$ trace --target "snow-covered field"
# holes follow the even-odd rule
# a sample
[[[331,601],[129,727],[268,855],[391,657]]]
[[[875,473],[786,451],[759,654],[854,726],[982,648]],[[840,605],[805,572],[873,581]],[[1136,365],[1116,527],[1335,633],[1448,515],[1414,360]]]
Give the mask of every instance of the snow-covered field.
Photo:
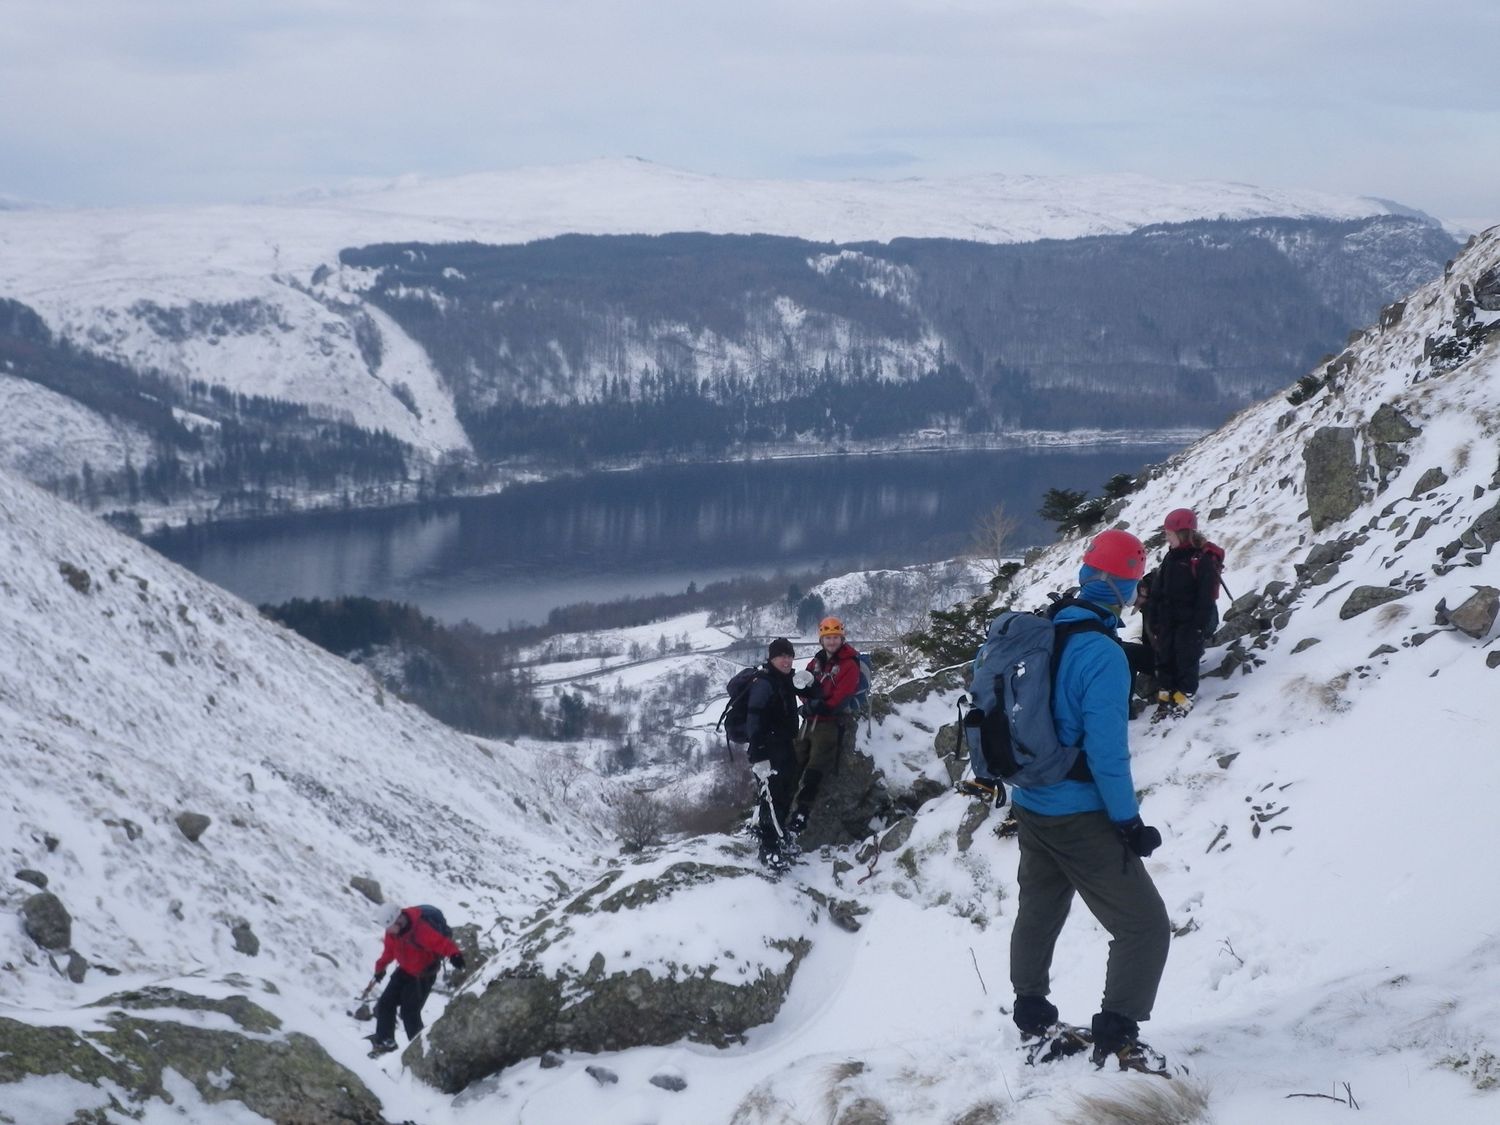
[[[1480,587],[1500,587],[1500,441],[1500,335],[1444,368],[1435,357],[1480,277],[1500,268],[1500,230],[1409,301],[1402,319],[1355,342],[1337,383],[1297,408],[1278,398],[1248,410],[1177,457],[1126,501],[1117,519],[1145,536],[1172,507],[1193,506],[1228,553],[1227,585],[1239,596],[1284,581],[1293,591],[1246,673],[1206,679],[1193,714],[1174,723],[1131,728],[1144,816],[1166,839],[1149,863],[1177,932],[1148,1039],[1188,1072],[1173,1080],[1092,1071],[1082,1060],[1028,1069],[1008,1018],[1007,946],[1015,902],[1015,842],[995,836],[993,814],[959,850],[970,802],[947,794],[920,807],[907,841],[870,868],[839,855],[811,856],[786,879],[730,904],[710,890],[669,899],[681,945],[742,950],[800,925],[813,944],[776,1019],[724,1050],[687,1043],[515,1066],[454,1099],[419,1084],[395,1057],[366,1061],[342,1012],[375,950],[366,904],[346,886],[352,874],[377,876],[392,896],[454,901],[500,945],[553,890],[547,869],[572,886],[609,850],[588,804],[550,800],[534,760],[549,748],[475,742],[383,697],[367,677],[256,618],[253,611],[8,475],[0,478],[0,762],[8,782],[0,842],[14,866],[41,869],[74,912],[76,949],[133,983],[241,973],[279,986],[256,999],[317,1039],[370,1086],[390,1119],[454,1125],[937,1123],[1200,1120],[1226,1125],[1344,1120],[1350,1092],[1367,1122],[1494,1122],[1500,1006],[1500,909],[1491,892],[1500,837],[1493,730],[1500,665],[1495,627],[1474,638],[1437,620]],[[1381,491],[1367,475],[1353,512],[1315,534],[1310,530],[1303,447],[1320,427],[1348,427],[1373,474],[1369,421],[1387,403],[1415,427]],[[0,927],[0,1016],[59,1025],[122,979],[67,981],[13,924]],[[932,742],[954,699],[937,692],[860,736],[894,786],[948,778]],[[1107,938],[1081,908],[1065,928],[1054,966],[1054,998],[1068,1018],[1085,1022],[1098,1004]],[[1017,578],[1016,603],[1031,607],[1072,582],[1084,542],[1053,546]],[[1202,1098],[1199,1116],[1113,1116],[1087,1099],[1154,1093]],[[833,930],[796,908],[806,886],[865,907],[857,934]],[[77,1089],[27,1085],[28,1125],[69,1120]],[[1346,537],[1336,573],[1298,585],[1310,549]],[[653,963],[670,953],[640,945],[641,934],[600,931],[607,952]],[[636,870],[720,854],[721,842],[704,839],[646,857]],[[185,808],[215,817],[201,844],[188,844],[172,821]],[[1359,586],[1389,588],[1401,596],[1354,616],[1345,607]],[[257,958],[234,951],[229,928],[243,918],[261,939]],[[189,1111],[196,1122],[254,1120],[227,1105]],[[706,620],[679,623],[691,646],[717,641]],[[32,888],[7,880],[0,901],[11,910]],[[620,1078],[604,1086],[584,1070],[597,1062]],[[679,1093],[649,1083],[665,1072],[687,1083]],[[1464,323],[1500,320],[1479,308]]]

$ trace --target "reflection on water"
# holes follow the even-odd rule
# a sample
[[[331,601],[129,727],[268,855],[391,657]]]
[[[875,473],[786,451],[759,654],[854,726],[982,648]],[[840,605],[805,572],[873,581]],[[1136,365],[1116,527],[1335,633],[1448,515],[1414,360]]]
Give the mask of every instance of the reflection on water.
[[[895,565],[952,556],[964,550],[977,518],[1001,501],[1019,522],[1018,545],[1051,538],[1034,513],[1048,487],[1096,490],[1113,473],[1136,470],[1171,453],[1165,446],[825,458],[659,468],[526,485],[494,496],[382,511],[312,514],[165,534],[152,541],[159,551],[255,603],[356,594],[413,602],[444,621],[468,619],[486,627],[544,620],[550,608],[572,602],[675,591],[740,574]]]

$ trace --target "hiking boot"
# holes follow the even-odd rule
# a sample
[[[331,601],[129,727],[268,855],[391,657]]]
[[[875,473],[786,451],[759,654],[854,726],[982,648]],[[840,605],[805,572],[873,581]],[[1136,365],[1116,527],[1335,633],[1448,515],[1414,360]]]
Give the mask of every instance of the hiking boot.
[[[1080,1054],[1090,1047],[1092,1039],[1089,1029],[1063,1024],[1055,1024],[1042,1035],[1031,1040],[1022,1039],[1027,1064],[1049,1063]]]
[[[1102,1069],[1111,1058],[1116,1060],[1118,1069],[1122,1071],[1129,1070],[1168,1078],[1172,1077],[1164,1055],[1139,1040],[1134,1040],[1112,1052],[1106,1052],[1099,1045],[1095,1045],[1091,1060],[1096,1069]]]
[[[1171,694],[1171,708],[1174,714],[1180,717],[1188,714],[1192,709],[1194,701],[1193,695],[1177,691]]]
[[[1018,995],[1013,1007],[1012,1018],[1023,1038],[1032,1038],[1044,1035],[1057,1023],[1059,1016],[1058,1009],[1044,997],[1025,995]]]
[[[790,869],[790,863],[779,847],[763,847],[759,854],[759,860],[763,867],[770,873],[779,875]]]
[[[1171,704],[1172,693],[1165,689],[1157,691],[1156,698],[1159,705],[1165,706]]]
[[[371,1043],[370,1057],[373,1057],[396,1051],[397,1045],[394,1039],[383,1039],[373,1035],[364,1037]]]

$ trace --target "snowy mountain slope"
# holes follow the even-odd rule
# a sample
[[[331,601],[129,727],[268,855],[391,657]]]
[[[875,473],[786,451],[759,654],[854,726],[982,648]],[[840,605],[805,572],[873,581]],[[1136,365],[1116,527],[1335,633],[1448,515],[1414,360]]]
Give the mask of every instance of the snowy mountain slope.
[[[765,232],[839,241],[924,236],[1007,242],[1125,232],[1153,223],[1220,217],[1305,216],[1351,218],[1394,213],[1393,205],[1370,199],[1269,191],[1228,183],[1169,184],[1136,175],[1063,178],[988,176],[954,180],[811,182],[741,181],[686,173],[635,160],[607,160],[438,180],[403,180],[379,188],[243,206],[0,211],[0,293],[28,304],[62,337],[115,360],[249,393],[289,398],[436,453],[469,449],[442,380],[394,322],[361,306],[358,293],[309,285],[343,248],[390,242],[518,243],[562,233]]]
[[[1169,1087],[1156,1078],[1095,1072],[1081,1061],[1026,1068],[1007,1016],[1006,948],[1015,900],[1015,843],[991,832],[998,818],[954,795],[927,802],[871,868],[844,853],[810,859],[782,887],[852,897],[866,909],[857,935],[816,942],[776,1019],[741,1046],[717,1051],[687,1043],[515,1066],[454,1101],[454,1121],[568,1122],[579,1119],[784,1125],[809,1121],[910,1123],[1171,1120],[1235,1123],[1320,1121],[1350,1108],[1327,1100],[1350,1093],[1371,1120],[1394,1123],[1493,1121],[1500,1012],[1500,908],[1488,892],[1500,831],[1493,809],[1500,787],[1490,734],[1500,647],[1493,622],[1471,636],[1437,619],[1480,587],[1500,588],[1500,566],[1490,548],[1500,537],[1500,334],[1500,281],[1500,231],[1493,231],[1336,360],[1332,384],[1295,409],[1280,397],[1251,409],[1173,460],[1120,506],[1116,519],[1149,535],[1170,508],[1192,504],[1229,555],[1226,584],[1241,597],[1247,633],[1211,649],[1204,665],[1230,674],[1206,677],[1195,712],[1175,724],[1132,724],[1135,766],[1147,820],[1160,826],[1167,843],[1149,862],[1177,934],[1148,1038],[1190,1071]],[[901,708],[864,743],[897,787],[948,776],[932,748],[933,731],[953,717],[953,694],[940,692]],[[1054,965],[1054,997],[1067,1017],[1085,1021],[1097,1005],[1108,938],[1081,908],[1065,928]],[[1085,541],[1076,538],[1049,549],[1016,579],[1016,605],[1033,606],[1073,582]],[[1327,521],[1325,464],[1305,452],[1325,427],[1345,430],[1357,489],[1343,515]],[[1207,1111],[1113,1115],[1093,1100],[1151,1094],[1204,1099]],[[648,1081],[666,1071],[687,1081],[683,1093],[663,1093]],[[723,924],[740,944],[757,921],[735,915]],[[619,1082],[601,1086],[584,1064],[608,1067]],[[1413,427],[1392,426],[1386,405]]]
[[[84,464],[104,466],[146,463],[152,451],[151,438],[131,425],[105,417],[70,398],[29,381],[0,372],[0,468],[33,480],[60,479],[81,473]]]
[[[484,945],[556,887],[548,868],[567,880],[597,845],[597,829],[567,808],[555,808],[533,775],[545,748],[484,742],[455,733],[382,692],[365,672],[330,656],[86,515],[6,473],[0,475],[0,669],[0,849],[8,866],[0,883],[0,1016],[50,1026],[97,997],[156,982],[209,990],[229,973],[268,982],[254,1000],[325,1043],[342,1061],[362,1059],[344,1011],[380,949],[373,905],[349,884],[356,875],[378,881],[389,901],[439,903],[454,924],[477,923]],[[24,933],[17,911],[37,888],[10,876],[20,869],[39,871],[72,916],[71,947],[89,968],[79,984],[62,975],[70,955],[48,956]],[[186,811],[212,818],[200,840],[191,843],[175,822]]]

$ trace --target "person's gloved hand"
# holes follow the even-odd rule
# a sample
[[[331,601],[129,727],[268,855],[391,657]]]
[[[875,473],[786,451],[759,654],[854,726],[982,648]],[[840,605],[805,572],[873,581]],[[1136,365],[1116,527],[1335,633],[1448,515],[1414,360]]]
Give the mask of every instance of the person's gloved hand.
[[[374,980],[377,982],[383,981],[386,974],[386,969],[382,968],[374,972]]]
[[[768,781],[775,771],[768,759],[762,759],[751,763],[751,771],[757,781],[764,783]]]
[[[1155,828],[1144,824],[1140,817],[1136,816],[1129,821],[1115,822],[1116,830],[1126,847],[1137,856],[1144,858],[1149,857],[1162,843],[1161,833]]]
[[[466,967],[466,962],[462,952],[452,955],[449,959],[450,965],[456,972],[463,972]]]

